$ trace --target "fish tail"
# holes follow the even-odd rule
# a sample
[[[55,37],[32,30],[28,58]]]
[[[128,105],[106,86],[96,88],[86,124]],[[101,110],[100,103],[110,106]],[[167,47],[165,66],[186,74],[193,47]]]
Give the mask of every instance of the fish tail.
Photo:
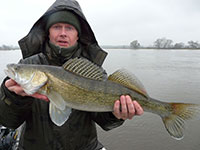
[[[174,138],[178,140],[180,140],[184,137],[184,133],[183,132],[185,128],[185,121],[199,117],[200,113],[200,105],[196,104],[178,103],[169,103],[170,109],[170,113],[169,111],[168,115],[161,115],[161,117],[165,126],[166,129],[170,135]]]

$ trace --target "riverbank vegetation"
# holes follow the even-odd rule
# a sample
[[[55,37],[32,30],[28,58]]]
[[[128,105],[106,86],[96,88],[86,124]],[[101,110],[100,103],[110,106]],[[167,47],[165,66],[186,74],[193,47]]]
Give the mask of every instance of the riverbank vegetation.
[[[200,50],[200,42],[191,40],[186,43],[186,44],[182,42],[176,43],[172,42],[174,41],[170,39],[168,39],[164,37],[165,38],[159,38],[154,41],[152,45],[148,46],[144,46],[137,40],[135,40],[131,41],[129,45],[101,45],[102,48],[107,49],[187,49],[196,50]],[[6,45],[2,45],[1,47],[0,45],[0,50],[18,50],[20,49],[19,46]]]
[[[0,50],[16,50],[21,49],[17,46],[9,45],[2,45],[1,47],[0,45]]]
[[[186,44],[182,42],[178,43],[174,43],[173,40],[165,38],[159,38],[155,40],[153,44],[149,46],[145,46],[141,45],[139,41],[137,40],[132,40],[134,41],[130,42],[130,45],[123,45],[117,46],[105,45],[101,46],[104,48],[121,49],[200,49],[200,43],[197,41],[195,41],[191,40],[186,43]]]

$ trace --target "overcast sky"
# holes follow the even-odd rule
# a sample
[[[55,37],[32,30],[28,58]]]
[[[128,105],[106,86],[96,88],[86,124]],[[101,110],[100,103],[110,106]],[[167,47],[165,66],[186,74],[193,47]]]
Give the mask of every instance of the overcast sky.
[[[129,45],[130,41],[137,40],[141,43],[140,44],[145,46],[152,45],[157,38],[165,37],[174,41],[174,43],[179,42],[183,42],[186,44],[189,40],[198,41],[200,42],[200,0],[78,0],[86,17],[94,32],[99,44],[104,45]],[[1,0],[0,11],[0,45],[4,44],[9,45],[17,45],[18,40],[27,35],[32,26],[49,7],[55,0]]]

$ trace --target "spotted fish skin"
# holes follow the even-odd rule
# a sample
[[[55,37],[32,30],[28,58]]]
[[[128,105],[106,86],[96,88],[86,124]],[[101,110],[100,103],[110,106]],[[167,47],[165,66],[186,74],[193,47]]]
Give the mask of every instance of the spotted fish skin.
[[[182,139],[183,137],[184,125],[185,121],[194,118],[200,113],[200,105],[196,104],[176,103],[167,103],[150,97],[147,93],[142,83],[138,80],[136,76],[124,69],[120,69],[116,71],[107,78],[104,70],[86,59],[80,58],[74,58],[76,59],[71,59],[61,67],[45,65],[16,64],[8,64],[5,73],[11,78],[21,85],[21,86],[27,94],[32,94],[36,92],[46,95],[50,99],[49,111],[51,119],[56,125],[61,126],[66,122],[71,112],[72,108],[84,111],[101,112],[106,112],[113,111],[114,102],[122,95],[129,95],[133,100],[137,100],[139,104],[143,107],[144,111],[154,113],[161,117],[168,133],[175,139]]]

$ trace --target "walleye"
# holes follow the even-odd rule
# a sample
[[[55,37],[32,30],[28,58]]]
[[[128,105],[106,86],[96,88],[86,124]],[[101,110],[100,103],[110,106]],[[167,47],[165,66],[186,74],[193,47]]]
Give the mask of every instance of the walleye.
[[[154,113],[160,116],[162,119],[166,129],[171,136],[176,139],[182,139],[184,135],[183,133],[185,121],[194,118],[200,113],[200,105],[196,104],[178,103],[167,103],[151,98],[147,93],[141,82],[132,74],[126,70],[122,69],[116,71],[107,78],[105,75],[104,70],[86,59],[80,58],[69,59],[62,67],[43,65],[17,64],[8,64],[5,73],[11,78],[21,85],[21,86],[27,94],[33,94],[36,92],[46,95],[50,99],[49,109],[49,113],[52,121],[59,126],[63,125],[67,120],[71,112],[72,108],[77,110],[99,112],[106,112],[113,111],[114,102],[122,95],[129,95],[133,100],[137,100],[139,104],[143,107],[144,111]]]

